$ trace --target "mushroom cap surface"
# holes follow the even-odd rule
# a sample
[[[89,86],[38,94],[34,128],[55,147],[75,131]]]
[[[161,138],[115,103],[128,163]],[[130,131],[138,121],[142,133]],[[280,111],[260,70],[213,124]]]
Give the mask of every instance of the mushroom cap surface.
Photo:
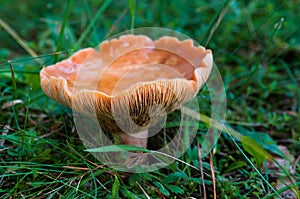
[[[169,113],[180,107],[180,104],[186,102],[195,96],[206,81],[212,68],[213,63],[212,52],[201,46],[195,47],[192,40],[187,40],[179,41],[178,38],[166,36],[154,41],[148,37],[141,35],[126,35],[119,38],[102,42],[98,50],[92,48],[88,48],[80,50],[67,59],[50,66],[43,68],[40,73],[41,87],[46,94],[60,103],[80,113],[86,114],[97,119],[104,131],[108,131],[112,133],[124,131],[128,133],[133,133],[143,131],[156,123],[160,117]]]

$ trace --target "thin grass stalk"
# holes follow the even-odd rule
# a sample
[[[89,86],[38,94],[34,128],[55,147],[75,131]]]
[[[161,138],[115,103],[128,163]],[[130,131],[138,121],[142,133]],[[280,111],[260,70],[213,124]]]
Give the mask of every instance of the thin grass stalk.
[[[84,39],[86,39],[91,30],[95,27],[95,25],[100,19],[100,17],[101,15],[110,4],[113,1],[111,0],[106,0],[99,9],[92,20],[91,21],[87,28],[85,30],[81,35],[77,42],[75,43],[74,48],[76,50],[80,47]]]
[[[71,0],[68,0],[67,3],[67,5],[63,19],[63,20],[60,31],[59,38],[58,37],[56,52],[59,52],[61,50],[62,46],[63,39],[64,35],[65,28],[67,23],[68,18],[70,9],[71,7]],[[58,60],[58,55],[57,53],[54,57],[54,62],[55,64]]]
[[[135,23],[135,7],[136,3],[135,0],[128,0],[129,4],[129,7],[131,15],[131,34],[133,34]]]
[[[198,141],[197,143],[198,152],[199,164],[201,177],[203,190],[203,198],[206,199],[207,197],[206,192],[206,188],[204,178],[203,165],[202,160],[201,149]]]
[[[13,66],[10,60],[8,61],[9,63],[11,72],[12,82],[12,86],[13,94],[12,98],[14,98],[11,100],[16,100],[17,98],[17,89],[15,76]],[[20,128],[18,120],[18,112],[15,108],[15,105],[13,105],[12,108],[14,115],[14,119],[18,130],[20,130]]]

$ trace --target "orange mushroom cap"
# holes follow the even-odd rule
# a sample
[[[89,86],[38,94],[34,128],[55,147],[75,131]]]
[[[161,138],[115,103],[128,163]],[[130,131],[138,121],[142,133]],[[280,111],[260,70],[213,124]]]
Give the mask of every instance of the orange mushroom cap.
[[[201,46],[195,47],[192,40],[179,41],[177,38],[166,36],[154,41],[148,37],[141,35],[125,35],[118,39],[114,39],[102,42],[98,50],[91,48],[80,50],[67,59],[42,69],[40,73],[41,83],[41,87],[46,94],[60,103],[71,108],[75,111],[96,117],[104,130],[112,133],[125,131],[129,133],[141,132],[157,122],[160,116],[173,111],[178,108],[182,103],[186,102],[195,96],[206,81],[212,68],[213,63],[212,52]]]

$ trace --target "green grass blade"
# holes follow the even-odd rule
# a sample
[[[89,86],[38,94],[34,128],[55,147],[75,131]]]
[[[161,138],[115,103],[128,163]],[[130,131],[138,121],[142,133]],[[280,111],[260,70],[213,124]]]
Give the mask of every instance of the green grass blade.
[[[110,146],[105,146],[97,148],[86,149],[85,151],[90,152],[100,152],[104,153],[109,152],[114,152],[131,151],[138,151],[148,153],[165,156],[166,157],[173,159],[191,167],[197,170],[200,170],[196,167],[195,167],[192,165],[177,158],[167,154],[157,151],[150,150],[148,149],[135,146],[125,145],[108,145]]]
[[[110,4],[113,1],[111,0],[106,0],[99,9],[90,23],[86,29],[81,35],[77,42],[75,43],[74,48],[76,50],[78,50],[82,43],[84,39],[86,39],[88,35],[97,22],[100,20],[100,16],[103,12]]]
[[[32,71],[18,70],[14,70],[14,73],[29,74],[35,74],[39,75],[40,73],[40,71]],[[11,72],[11,70],[0,70],[0,73],[6,73]]]
[[[63,39],[64,35],[64,31],[67,23],[69,13],[71,6],[71,0],[68,0],[67,3],[67,5],[63,19],[63,20],[60,31],[59,38],[57,42],[57,45],[56,52],[59,52],[61,50],[62,46]],[[58,54],[56,54],[54,58],[54,62],[55,64],[58,60]]]
[[[134,31],[133,33],[134,29],[133,31],[135,24],[135,9],[136,1],[134,0],[128,0],[130,12],[131,14],[131,32],[133,35]]]
[[[280,198],[281,198],[280,194],[275,189],[266,179],[261,173],[255,166],[253,163],[243,151],[235,140],[232,136],[233,135],[228,134],[231,139],[235,145],[239,150],[248,162],[261,178],[268,186],[276,195],[277,196]]]
[[[30,87],[28,91],[26,106],[25,116],[24,121],[24,128],[25,130],[27,125],[29,113],[29,107],[31,100],[31,96],[30,98],[32,87],[32,85],[30,85]]]
[[[91,175],[91,177],[93,181],[93,182],[95,185],[95,190],[94,188],[95,192],[94,197],[95,199],[97,195],[97,188],[96,184],[97,185],[95,176],[93,170],[92,170],[87,162],[83,156],[74,149],[75,148],[70,147],[72,151],[78,155],[83,161],[84,163],[87,167],[88,168]]]
[[[8,61],[9,63],[11,72],[12,84],[12,89],[13,93],[12,100],[16,100],[17,98],[17,89],[15,75],[13,66],[10,60]],[[13,105],[12,108],[14,114],[13,116],[18,130],[20,130],[20,128],[18,120],[18,112],[15,108],[15,105]]]
[[[135,146],[127,145],[108,145],[110,146],[105,146],[97,148],[87,149],[84,151],[91,152],[114,152],[131,151],[135,151],[146,152],[151,153],[152,151],[147,149]]]
[[[115,180],[113,184],[112,191],[112,199],[118,198],[119,192],[120,182],[117,175],[115,173]]]

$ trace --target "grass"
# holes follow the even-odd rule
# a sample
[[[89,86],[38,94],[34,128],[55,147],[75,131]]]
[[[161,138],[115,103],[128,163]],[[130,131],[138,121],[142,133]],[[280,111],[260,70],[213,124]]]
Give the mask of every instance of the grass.
[[[190,198],[200,198],[204,196],[203,181],[207,198],[213,198],[213,185],[216,184],[217,198],[280,198],[288,198],[288,193],[299,198],[300,176],[299,158],[300,154],[300,94],[299,85],[300,75],[299,2],[274,0],[266,1],[214,1],[209,3],[204,1],[154,1],[150,3],[145,1],[70,1],[66,2],[54,1],[47,3],[41,1],[23,2],[14,0],[1,2],[0,11],[1,29],[0,62],[0,195],[4,198]],[[199,158],[199,151],[203,133],[208,126],[204,120],[190,126],[198,129],[196,138],[189,149],[178,159],[167,167],[153,172],[133,174],[116,171],[103,165],[86,151],[74,127],[71,110],[60,105],[43,94],[39,84],[39,71],[44,67],[69,56],[80,48],[95,46],[108,37],[133,27],[144,27],[155,26],[168,28],[182,32],[213,50],[214,58],[223,79],[227,95],[226,128],[209,156]],[[210,115],[207,106],[210,100],[206,86],[197,97],[203,106],[201,114]],[[170,132],[176,125],[176,112],[165,126]]]

